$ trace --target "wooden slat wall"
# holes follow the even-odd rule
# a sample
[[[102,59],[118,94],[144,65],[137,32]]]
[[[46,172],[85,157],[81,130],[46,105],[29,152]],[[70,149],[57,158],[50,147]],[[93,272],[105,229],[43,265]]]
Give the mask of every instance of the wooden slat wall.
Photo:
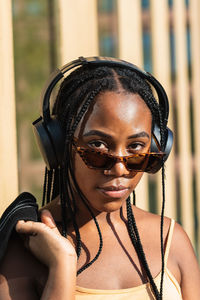
[[[61,48],[60,56],[61,64],[64,64],[81,56],[93,56],[98,55],[98,37],[97,14],[97,4],[96,0],[86,0],[82,1],[78,0],[59,0],[59,11],[60,33],[60,50]]]
[[[173,116],[171,96],[171,83],[170,76],[171,72],[170,65],[170,54],[169,25],[169,12],[168,5],[167,1],[163,0],[158,1],[154,0],[150,0],[151,20],[152,47],[152,49],[153,74],[158,79],[165,89],[167,93],[169,101],[170,110],[168,127],[173,131],[173,121],[172,123]],[[165,171],[166,177],[166,187],[165,192],[166,198],[165,211],[165,215],[170,216],[168,217],[176,218],[176,202],[175,175],[175,162],[174,151],[172,151],[169,158],[166,163],[166,167]],[[161,201],[162,197],[161,190],[161,176],[159,176],[157,181],[158,185],[158,211],[161,211]]]
[[[136,64],[142,68],[143,66],[143,55],[142,32],[142,16],[141,1],[139,0],[131,1],[133,0],[118,0],[117,4],[118,22],[118,27],[119,49],[119,54],[120,58],[132,62]]]
[[[193,243],[194,239],[193,175],[195,176],[196,184],[197,214],[200,221],[200,136],[199,107],[200,59],[200,4],[198,0],[189,0],[188,17],[186,13],[186,5],[184,0],[173,1],[171,17],[175,43],[175,60],[176,64],[175,97],[172,91],[170,64],[171,66],[169,31],[169,9],[167,0],[150,0],[150,32],[152,44],[152,65],[153,73],[166,89],[172,107],[171,100],[174,96],[173,103],[177,112],[175,119],[172,108],[170,113],[169,127],[175,130],[175,138],[178,142],[178,162],[174,150],[167,163],[166,174],[166,215],[177,218],[177,203],[181,202],[181,213],[180,218]],[[0,206],[0,213],[16,195],[18,190],[17,172],[15,118],[12,40],[11,1],[0,0],[0,59],[1,71],[0,89],[1,95],[0,126],[0,138],[1,142],[0,161],[1,168],[0,193],[1,199]],[[81,55],[86,56],[98,55],[98,27],[97,0],[73,0],[58,0],[59,11],[60,53],[60,64],[63,64]],[[142,0],[116,0],[117,4],[119,57],[143,67],[143,23]],[[187,28],[187,18],[189,18],[189,28],[191,35],[191,90],[192,100],[195,155],[192,156],[191,146],[190,111],[190,82],[188,70],[187,42],[186,38]],[[148,192],[148,176],[145,175],[136,191],[137,199],[137,205],[145,209],[149,209]],[[180,183],[180,192],[177,187],[177,178]],[[177,127],[172,125],[177,118]],[[161,203],[161,197],[159,193],[158,203]],[[157,184],[160,188],[159,178]],[[177,198],[180,193],[180,199]]]
[[[173,7],[174,17],[175,50],[176,70],[176,103],[177,107],[178,129],[179,164],[180,192],[181,207],[182,219],[182,223],[184,227],[189,235],[192,241],[194,241],[194,217],[193,204],[192,181],[192,163],[191,149],[190,138],[191,140],[190,131],[190,103],[189,86],[187,53],[186,26],[186,16],[185,1],[181,0],[176,0]]]
[[[199,94],[200,78],[200,32],[199,34],[200,26],[200,4],[199,0],[190,0],[189,5],[190,30],[191,36],[191,51],[192,73],[192,81],[191,79],[192,87],[192,97],[193,105],[194,125],[194,129],[195,151],[195,162],[194,164],[196,176],[196,184],[197,190],[196,188],[197,198],[197,216],[200,223],[200,122],[199,118],[200,110],[200,98]],[[198,233],[198,238],[197,242],[199,253],[200,258],[200,245],[199,247],[200,239],[200,231],[199,227],[197,231]]]
[[[13,52],[12,22],[12,16],[11,1],[0,0],[0,70],[1,68],[0,77],[0,139],[1,143],[0,150],[0,216],[10,202],[14,200],[18,192],[17,150],[16,143],[16,131],[15,114],[14,87]]]

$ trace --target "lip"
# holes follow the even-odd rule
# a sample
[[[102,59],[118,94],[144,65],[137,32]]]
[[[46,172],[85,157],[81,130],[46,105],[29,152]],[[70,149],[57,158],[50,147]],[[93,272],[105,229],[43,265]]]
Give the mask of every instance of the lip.
[[[106,196],[110,198],[121,198],[127,194],[127,193],[129,189],[129,188],[126,187],[121,185],[117,186],[111,185],[113,186],[98,187],[98,190]]]

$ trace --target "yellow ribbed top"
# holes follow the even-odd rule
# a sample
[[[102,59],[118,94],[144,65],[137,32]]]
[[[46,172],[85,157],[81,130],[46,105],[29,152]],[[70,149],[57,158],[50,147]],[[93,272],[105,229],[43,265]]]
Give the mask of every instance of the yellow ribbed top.
[[[155,298],[151,291],[150,283],[146,283],[132,288],[122,289],[109,290],[93,289],[85,288],[77,286],[76,291],[76,300],[103,300],[107,299],[120,300],[126,300],[130,299],[139,300],[147,300],[151,299],[154,300]],[[180,287],[176,279],[171,272],[167,269],[167,262],[173,233],[175,221],[172,218],[171,222],[167,242],[165,253],[165,268],[164,272],[163,295],[163,300],[180,300],[182,299]],[[161,271],[154,280],[159,290],[160,285]]]

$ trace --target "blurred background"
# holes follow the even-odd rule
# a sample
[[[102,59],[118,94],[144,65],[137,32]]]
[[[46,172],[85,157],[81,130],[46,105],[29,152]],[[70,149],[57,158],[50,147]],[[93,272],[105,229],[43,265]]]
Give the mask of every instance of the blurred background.
[[[199,244],[200,196],[200,127],[199,123],[200,105],[199,95],[200,77],[200,2],[196,0],[71,0],[0,0],[0,85],[1,101],[0,118],[0,138],[1,142],[0,155],[0,214],[21,191],[28,191],[34,194],[41,204],[44,170],[44,165],[34,141],[31,124],[40,114],[40,93],[51,72],[56,68],[80,56],[93,56],[97,55],[118,57],[129,61],[150,72],[161,82],[168,94],[170,105],[170,113],[169,126],[174,132],[174,145],[172,153],[166,164],[166,204],[165,215],[172,217],[182,224],[189,235],[198,254],[200,250]],[[162,196],[160,174],[156,175],[145,175],[136,191],[136,205],[142,208],[153,212],[160,213]]]

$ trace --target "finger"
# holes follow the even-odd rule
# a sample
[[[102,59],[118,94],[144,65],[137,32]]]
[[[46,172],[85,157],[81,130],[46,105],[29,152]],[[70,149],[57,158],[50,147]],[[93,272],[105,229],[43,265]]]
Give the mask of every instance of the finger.
[[[44,232],[50,230],[50,228],[43,223],[41,222],[28,221],[24,221],[20,220],[17,224],[15,228],[16,228],[16,231],[20,234],[26,234],[30,236],[36,236],[36,235]]]
[[[15,227],[16,231],[19,233],[21,233],[21,231],[25,222],[24,220],[19,220],[21,221],[18,221]]]
[[[50,228],[59,233],[59,231],[58,230],[55,222],[52,215],[49,210],[45,209],[41,211],[41,221]]]
[[[41,211],[41,219],[42,223],[46,224],[47,226],[51,228],[55,228],[56,226],[56,224],[49,210],[45,209]]]
[[[35,236],[40,228],[37,226],[40,224],[32,221],[26,221],[26,222],[22,220],[21,220],[19,221],[18,221],[15,228],[18,233],[21,234],[27,234],[33,236]]]

